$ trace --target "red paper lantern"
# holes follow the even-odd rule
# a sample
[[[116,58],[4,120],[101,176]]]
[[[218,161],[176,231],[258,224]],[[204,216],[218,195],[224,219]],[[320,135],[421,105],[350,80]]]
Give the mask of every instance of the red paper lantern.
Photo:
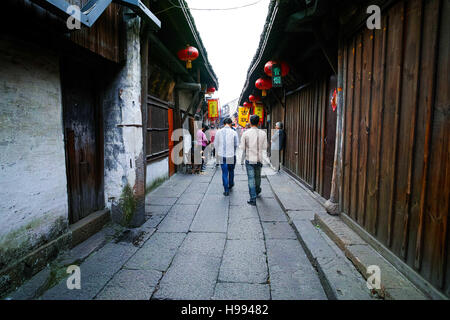
[[[266,96],[266,90],[268,90],[272,88],[272,83],[270,79],[264,78],[260,78],[256,80],[255,84],[256,88],[262,90],[262,95],[263,97]]]
[[[251,108],[252,104],[248,102],[244,102],[243,106],[247,108]]]
[[[333,112],[336,110],[337,106],[337,93],[336,89],[334,90],[330,103],[331,101],[331,104]]]
[[[179,51],[178,52],[178,58],[183,61],[186,61],[186,67],[187,69],[191,69],[192,67],[192,61],[198,58],[199,54],[198,50],[194,47],[187,45],[186,48]]]
[[[207,88],[207,89],[206,93],[209,94],[210,94],[214,93],[216,89],[214,87],[211,87]]]
[[[283,61],[281,62],[273,61],[269,61],[265,64],[264,68],[264,72],[269,76],[272,77],[272,66],[275,64],[281,64],[281,76],[286,76],[289,72],[289,67],[287,63]]]
[[[260,97],[259,96],[251,95],[250,94],[249,99],[251,102],[255,102],[260,101]]]

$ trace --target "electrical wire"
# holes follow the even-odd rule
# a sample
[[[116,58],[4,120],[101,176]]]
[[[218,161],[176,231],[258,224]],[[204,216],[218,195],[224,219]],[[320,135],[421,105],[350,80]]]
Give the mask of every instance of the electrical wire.
[[[263,1],[264,0],[258,0],[258,1],[244,5],[235,7],[223,8],[189,8],[189,10],[204,11],[221,11],[234,10],[248,7],[253,6]],[[156,13],[154,14],[156,15],[164,12],[169,10],[173,8],[178,8],[182,9],[182,7],[174,4],[169,0],[169,3],[173,5],[172,6]]]

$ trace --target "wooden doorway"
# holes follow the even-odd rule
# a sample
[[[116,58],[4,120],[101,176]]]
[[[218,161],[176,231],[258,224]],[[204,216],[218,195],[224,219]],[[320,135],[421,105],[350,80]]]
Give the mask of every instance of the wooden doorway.
[[[169,177],[175,174],[175,165],[171,157],[174,145],[174,143],[171,138],[174,130],[173,115],[173,109],[169,107],[168,112],[168,135],[169,155]]]
[[[325,128],[324,149],[324,171],[323,192],[322,196],[326,199],[329,199],[331,190],[331,185],[333,169],[335,148],[336,132],[336,122],[337,120],[336,111],[333,111],[331,104],[331,100],[335,89],[337,90],[337,83],[336,76],[334,75],[330,77],[328,88],[328,100],[326,106],[325,117],[326,124]]]
[[[102,111],[99,96],[98,82],[93,72],[94,68],[87,67],[86,62],[65,58],[62,64],[61,73],[63,112],[63,119],[65,140],[66,162],[68,185],[69,213],[69,223],[74,223],[94,212],[103,209],[104,205],[103,178],[103,140]]]

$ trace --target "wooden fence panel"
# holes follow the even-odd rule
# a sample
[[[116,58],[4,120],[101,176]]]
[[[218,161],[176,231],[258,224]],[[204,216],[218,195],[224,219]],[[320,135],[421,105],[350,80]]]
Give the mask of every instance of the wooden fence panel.
[[[345,95],[346,99],[345,104],[345,124],[344,149],[344,163],[343,178],[344,182],[343,189],[343,211],[350,214],[350,196],[352,187],[350,179],[351,175],[351,164],[352,152],[353,150],[351,145],[353,130],[353,114],[355,77],[356,39],[352,39],[350,43],[347,46],[347,67],[348,65],[346,84],[344,89],[346,94]]]
[[[342,195],[342,210],[437,288],[449,296],[450,272],[448,222],[450,191],[450,97],[449,89],[450,2],[446,0],[408,0],[396,2],[382,14],[382,29],[372,31],[365,28],[345,41],[344,56],[347,66],[344,87],[345,104]]]
[[[326,112],[328,104],[328,86],[329,77],[312,83],[307,87],[298,92],[292,94],[287,97],[286,104],[285,126],[286,126],[287,143],[285,153],[285,168],[292,174],[296,176],[304,183],[312,189],[323,195],[324,190],[329,190],[329,188],[324,188],[324,183],[331,184],[331,176],[329,181],[324,181],[324,141],[326,132],[325,128],[327,124],[326,119]]]
[[[445,273],[449,271],[450,265],[446,264],[448,260],[448,222],[450,191],[450,92],[449,88],[450,58],[450,1],[442,1],[441,9],[435,23],[441,20],[438,37],[438,46],[439,50],[436,57],[436,69],[433,100],[432,119],[429,129],[429,148],[428,171],[423,178],[428,180],[427,184],[424,209],[424,220],[422,250],[423,250],[421,267],[426,276],[435,284],[440,287],[444,286]],[[449,285],[447,281],[446,292],[449,293]]]
[[[352,142],[351,146],[352,150],[351,165],[351,182],[350,205],[350,214],[353,219],[357,221],[357,204],[358,198],[357,198],[359,186],[358,185],[358,177],[359,145],[359,131],[360,107],[362,71],[362,57],[363,51],[362,34],[359,34],[356,39],[355,70],[355,77],[353,109],[353,115]]]
[[[364,51],[362,63],[362,75],[361,93],[362,91],[360,110],[359,132],[360,144],[359,143],[360,160],[358,166],[358,174],[359,188],[357,189],[358,195],[358,207],[357,211],[361,213],[358,217],[358,220],[361,225],[365,225],[366,192],[367,188],[367,163],[369,152],[368,144],[370,128],[370,108],[372,96],[371,83],[372,85],[373,59],[373,30],[366,30],[363,35]]]

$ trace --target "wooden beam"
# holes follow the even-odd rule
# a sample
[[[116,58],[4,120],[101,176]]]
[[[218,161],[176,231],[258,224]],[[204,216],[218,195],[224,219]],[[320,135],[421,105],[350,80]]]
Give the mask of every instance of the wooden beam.
[[[282,106],[285,110],[285,101],[287,100],[283,99],[285,100],[284,102],[282,101],[281,100],[276,93],[275,90],[270,90],[269,92],[271,93]]]
[[[334,73],[335,74],[339,73],[338,72],[338,67],[336,61],[336,56],[335,50],[326,43],[325,38],[321,30],[321,28],[320,23],[316,22],[313,26],[313,33],[317,41],[317,42],[322,50],[325,57],[329,63],[330,66]]]
[[[202,96],[204,96],[200,94],[200,91],[196,91],[193,98],[192,99],[190,104],[183,117],[182,116],[181,124],[183,124],[188,115],[194,108],[194,107],[198,107],[199,102],[202,100]]]

